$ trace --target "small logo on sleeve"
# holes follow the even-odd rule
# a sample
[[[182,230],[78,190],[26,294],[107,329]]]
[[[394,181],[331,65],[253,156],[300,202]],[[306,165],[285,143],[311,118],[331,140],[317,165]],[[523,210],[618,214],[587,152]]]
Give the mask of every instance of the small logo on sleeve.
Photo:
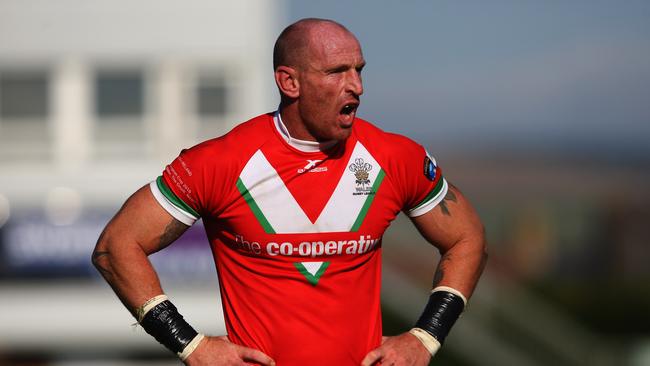
[[[429,180],[433,181],[436,179],[437,173],[437,167],[433,161],[428,154],[427,154],[424,159],[424,174]]]

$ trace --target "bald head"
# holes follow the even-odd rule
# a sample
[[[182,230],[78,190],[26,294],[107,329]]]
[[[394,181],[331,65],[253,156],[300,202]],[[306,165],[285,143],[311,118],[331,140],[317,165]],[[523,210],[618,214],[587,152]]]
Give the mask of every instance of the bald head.
[[[280,66],[287,66],[294,67],[301,66],[308,54],[310,43],[314,40],[321,39],[320,36],[330,32],[342,32],[347,34],[356,39],[352,33],[342,25],[332,20],[315,18],[307,18],[298,21],[285,28],[279,36],[275,44],[273,52],[273,66],[275,70]]]
[[[361,72],[365,64],[360,44],[354,35],[343,26],[331,20],[309,18],[301,20],[287,27],[279,36],[274,48],[274,76],[281,98],[279,110],[288,131],[293,138],[314,141],[344,140],[350,135],[363,88]]]

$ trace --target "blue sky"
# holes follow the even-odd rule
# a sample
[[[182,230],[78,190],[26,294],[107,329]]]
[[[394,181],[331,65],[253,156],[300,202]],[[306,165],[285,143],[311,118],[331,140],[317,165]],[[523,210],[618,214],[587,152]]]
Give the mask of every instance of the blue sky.
[[[368,65],[364,72],[365,91],[359,115],[389,130],[416,136],[425,143],[450,148],[457,146],[483,148],[569,149],[650,157],[650,2],[644,1],[456,1],[321,1],[289,1],[287,22],[310,16],[330,18],[339,21],[355,33],[361,42]]]

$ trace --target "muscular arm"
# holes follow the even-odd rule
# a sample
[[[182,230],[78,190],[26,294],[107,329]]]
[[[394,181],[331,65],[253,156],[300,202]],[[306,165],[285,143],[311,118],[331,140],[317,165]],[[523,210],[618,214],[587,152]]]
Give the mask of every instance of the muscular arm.
[[[458,189],[450,184],[449,189],[444,199],[437,207],[423,215],[411,219],[423,237],[429,242],[438,248],[441,254],[441,258],[434,276],[433,287],[440,286],[446,286],[456,289],[469,299],[473,292],[487,260],[487,251],[483,226],[474,209]]]
[[[167,247],[189,227],[175,219],[160,206],[153,196],[148,186],[144,186],[131,196],[116,215],[108,224],[100,236],[92,256],[92,262],[106,280],[129,311],[137,318],[136,309],[153,297],[163,293],[157,274],[148,259],[148,255]],[[244,361],[252,361],[264,365],[274,365],[274,361],[267,355],[259,351],[230,343],[226,336],[221,337],[206,337],[185,362],[188,365],[217,365],[244,364]]]
[[[438,248],[441,253],[441,258],[434,276],[433,287],[442,286],[450,287],[459,291],[468,299],[472,294],[485,265],[487,257],[483,227],[475,211],[461,193],[453,186],[449,184],[449,190],[442,202],[434,209],[422,215],[411,219],[419,231],[426,240]],[[409,333],[404,333],[394,337],[385,337],[384,343],[379,347],[369,352],[362,362],[362,366],[370,366],[379,361],[385,364],[424,365],[429,363],[431,355],[419,340]]]
[[[107,225],[99,238],[92,256],[92,262],[113,289],[121,301],[134,316],[137,308],[150,298],[163,293],[157,274],[148,259],[148,255],[165,248],[180,236],[189,227],[174,218],[163,209],[154,198],[148,186],[144,186],[132,195]]]

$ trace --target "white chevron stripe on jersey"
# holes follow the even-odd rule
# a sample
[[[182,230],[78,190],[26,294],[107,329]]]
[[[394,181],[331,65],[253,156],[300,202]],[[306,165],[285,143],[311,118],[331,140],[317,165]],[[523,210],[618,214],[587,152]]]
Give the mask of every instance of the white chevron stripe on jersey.
[[[313,286],[317,285],[321,277],[325,271],[328,267],[330,262],[295,262],[294,265],[298,270]]]
[[[355,223],[358,219],[362,220],[368,208],[363,206],[368,199],[371,204],[375,190],[379,188],[375,182],[380,183],[384,175],[380,166],[361,143],[357,142],[337,185],[329,200],[316,221],[312,223],[277,173],[260,150],[255,153],[247,163],[240,175],[240,180],[243,185],[240,189],[260,222],[267,232],[276,233],[348,232],[354,227],[359,228]],[[368,176],[364,183],[359,185],[354,172],[349,169],[353,162],[359,162],[361,158]],[[356,187],[361,187],[369,191],[371,186],[374,191],[364,195],[363,190],[359,191]],[[263,224],[265,220],[269,225]]]
[[[313,276],[316,275],[319,270],[320,270],[323,263],[322,261],[318,262],[300,262],[304,267],[307,272]]]
[[[302,209],[298,204],[276,171],[270,164],[262,152],[258,150],[247,163],[240,175],[240,179],[252,198],[259,208],[275,233],[302,232],[291,230],[294,228],[305,228],[310,227],[312,223]]]

